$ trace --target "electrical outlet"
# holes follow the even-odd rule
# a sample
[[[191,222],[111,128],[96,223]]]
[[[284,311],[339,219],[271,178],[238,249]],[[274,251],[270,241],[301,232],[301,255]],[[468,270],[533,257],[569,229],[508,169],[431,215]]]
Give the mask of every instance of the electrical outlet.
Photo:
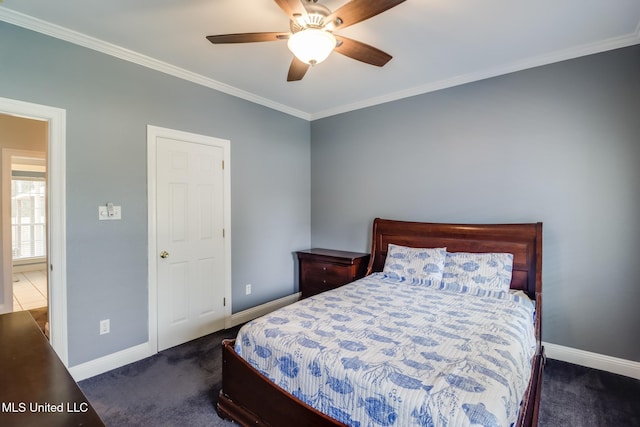
[[[252,292],[252,286],[251,284],[247,284],[245,287],[245,291],[246,295],[250,295]]]
[[[99,324],[99,329],[100,335],[106,334],[110,333],[110,319],[103,319],[105,320],[101,320]]]

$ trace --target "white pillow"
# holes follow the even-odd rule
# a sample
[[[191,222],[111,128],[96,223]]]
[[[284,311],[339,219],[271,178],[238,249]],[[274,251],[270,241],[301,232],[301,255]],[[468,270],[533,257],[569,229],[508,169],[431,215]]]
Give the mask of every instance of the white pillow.
[[[409,281],[431,281],[437,283],[441,282],[444,270],[444,266],[446,257],[446,248],[415,248],[402,246],[393,244],[389,244],[383,272],[390,276]]]
[[[507,291],[510,286],[512,276],[513,262],[513,255],[509,253],[469,253],[461,252],[451,253],[447,252],[442,282],[444,284],[455,283],[462,285],[477,287],[489,290],[498,290]]]

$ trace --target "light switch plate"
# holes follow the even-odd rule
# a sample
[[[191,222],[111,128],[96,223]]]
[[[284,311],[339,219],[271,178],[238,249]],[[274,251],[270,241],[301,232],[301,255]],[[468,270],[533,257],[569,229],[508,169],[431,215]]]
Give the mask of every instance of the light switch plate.
[[[108,209],[106,205],[100,205],[98,211],[98,216],[99,220],[120,220],[121,218],[121,206],[113,206],[113,213],[110,217],[108,214]]]

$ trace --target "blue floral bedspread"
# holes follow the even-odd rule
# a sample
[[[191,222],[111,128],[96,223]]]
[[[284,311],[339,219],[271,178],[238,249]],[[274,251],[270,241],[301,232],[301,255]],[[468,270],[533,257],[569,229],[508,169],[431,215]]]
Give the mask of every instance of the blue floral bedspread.
[[[316,409],[350,426],[510,426],[517,420],[520,403],[529,380],[531,363],[535,348],[533,317],[534,307],[530,300],[504,292],[489,292],[472,288],[425,283],[409,283],[377,273],[339,288],[305,299],[248,323],[240,329],[236,343],[236,351],[255,368],[278,385]]]

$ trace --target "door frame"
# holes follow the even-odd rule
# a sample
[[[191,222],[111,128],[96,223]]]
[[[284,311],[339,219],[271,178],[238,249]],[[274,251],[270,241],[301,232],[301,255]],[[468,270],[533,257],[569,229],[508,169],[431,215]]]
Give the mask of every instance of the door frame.
[[[0,113],[48,122],[47,165],[48,186],[47,190],[48,206],[47,219],[48,223],[47,238],[48,282],[48,298],[50,329],[50,343],[65,366],[68,366],[67,307],[66,254],[66,110],[59,108],[0,97]],[[11,264],[11,259],[7,257],[3,249],[3,283],[6,283],[8,272],[6,267],[7,261]],[[3,219],[3,235],[6,228],[5,219]],[[4,285],[4,296],[8,294]],[[7,280],[11,281],[10,274]]]
[[[159,137],[219,147],[223,149],[224,168],[223,173],[223,199],[224,207],[223,211],[225,235],[224,243],[225,261],[225,270],[224,297],[226,302],[224,307],[225,327],[229,327],[231,316],[231,251],[230,166],[230,141],[218,138],[166,128],[151,125],[147,125],[147,168],[148,220],[148,305],[149,322],[148,324],[149,336],[148,342],[150,350],[158,352],[158,293],[157,270],[158,266],[157,229],[157,177],[157,141]]]

